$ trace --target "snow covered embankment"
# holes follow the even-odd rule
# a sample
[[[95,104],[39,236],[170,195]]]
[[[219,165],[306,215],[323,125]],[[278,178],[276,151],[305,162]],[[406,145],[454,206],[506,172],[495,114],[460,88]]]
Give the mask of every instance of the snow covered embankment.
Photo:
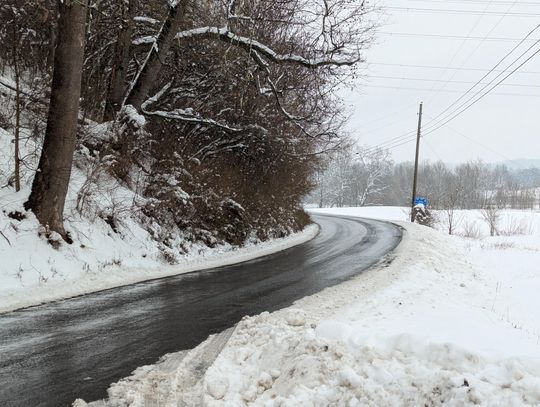
[[[154,258],[142,258],[141,267],[124,266],[123,261],[108,263],[103,267],[92,268],[81,266],[86,259],[78,248],[64,247],[54,251],[47,242],[32,233],[39,227],[33,219],[25,221],[26,228],[23,238],[12,239],[17,242],[16,246],[9,245],[3,253],[2,258],[5,268],[0,271],[0,313],[33,305],[154,279],[239,263],[278,252],[311,240],[319,233],[319,227],[315,224],[309,225],[302,231],[283,238],[263,242],[249,243],[244,247],[220,246],[214,249],[204,248],[199,254],[191,253],[174,265],[166,265]],[[96,252],[114,256],[116,250],[129,259],[134,257],[138,248],[132,248],[124,241],[117,239],[112,246],[107,247],[107,242],[93,241],[99,246],[97,251],[94,246],[92,253]],[[41,270],[52,268],[58,271],[49,276],[42,278]],[[28,261],[32,269],[24,270],[16,265]],[[5,228],[14,233],[21,234],[21,228],[15,231]],[[31,270],[36,271],[36,276],[32,276]],[[122,250],[131,252],[126,255]],[[101,258],[97,255],[96,262]]]
[[[245,405],[274,406],[366,406],[473,405],[496,406],[538,405],[540,401],[540,348],[537,334],[530,335],[500,318],[493,307],[495,293],[486,273],[463,259],[467,253],[450,239],[432,230],[414,225],[403,224],[407,229],[407,234],[395,260],[390,267],[376,271],[298,302],[295,309],[245,319],[238,326],[228,345],[206,374],[202,388],[206,406],[241,406]]]

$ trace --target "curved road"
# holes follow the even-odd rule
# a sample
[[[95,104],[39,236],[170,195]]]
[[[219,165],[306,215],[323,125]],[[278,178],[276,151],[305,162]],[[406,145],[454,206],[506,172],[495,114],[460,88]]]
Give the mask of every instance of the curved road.
[[[311,241],[279,253],[252,261],[222,268],[150,281],[0,315],[0,407],[69,406],[77,396],[89,401],[104,398],[109,384],[128,375],[138,366],[153,363],[164,354],[194,347],[211,335],[232,326],[244,316],[286,307],[298,299],[344,281],[375,264],[398,245],[401,239],[401,232],[398,227],[385,222],[341,217],[313,216],[321,228],[320,234]]]

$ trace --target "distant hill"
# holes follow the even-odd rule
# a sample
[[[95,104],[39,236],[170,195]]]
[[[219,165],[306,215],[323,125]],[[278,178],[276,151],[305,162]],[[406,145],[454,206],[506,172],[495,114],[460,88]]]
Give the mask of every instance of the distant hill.
[[[504,162],[504,163],[509,169],[518,170],[533,168],[540,168],[540,159],[517,159],[515,160],[509,160]]]

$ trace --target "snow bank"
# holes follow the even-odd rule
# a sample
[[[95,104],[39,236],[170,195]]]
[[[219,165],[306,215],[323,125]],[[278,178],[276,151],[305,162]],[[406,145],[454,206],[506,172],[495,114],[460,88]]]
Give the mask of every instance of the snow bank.
[[[452,345],[419,341],[411,335],[384,337],[371,341],[366,340],[360,331],[353,332],[350,327],[326,321],[317,326],[316,321],[308,317],[303,325],[293,324],[287,319],[265,314],[241,321],[228,346],[207,373],[204,380],[204,405],[209,406],[378,406],[406,406],[437,405],[460,406],[477,404],[508,406],[540,403],[540,369],[518,360],[501,361],[483,358]],[[363,335],[369,335],[369,330],[364,330]],[[289,310],[298,313],[304,312],[299,310]]]
[[[38,304],[143,281],[239,263],[278,252],[310,240],[318,234],[318,225],[310,225],[303,231],[283,238],[262,242],[248,244],[240,249],[225,245],[214,249],[201,246],[200,251],[194,250],[180,260],[178,264],[170,266],[160,261],[158,253],[146,256],[145,254],[157,250],[148,237],[144,247],[138,239],[126,239],[115,238],[107,229],[107,225],[93,225],[82,223],[80,232],[93,233],[92,246],[76,247],[64,246],[55,251],[44,239],[40,239],[35,233],[39,226],[35,218],[19,222],[9,221],[4,227],[8,239],[18,235],[12,242],[16,242],[15,247],[5,241],[0,244],[9,249],[9,256],[2,256],[3,265],[0,271],[0,312],[7,311]],[[10,229],[10,224],[16,224],[17,230]],[[130,247],[132,240],[139,244]],[[133,231],[139,226],[133,224]]]
[[[491,270],[466,260],[469,249],[461,240],[448,238],[428,228],[402,223],[408,232],[398,251],[398,257],[389,267],[377,270],[297,302],[294,309],[245,319],[238,326],[228,345],[205,375],[203,388],[205,405],[212,406],[289,406],[306,405],[317,406],[340,405],[406,406],[435,405],[462,406],[466,405],[509,406],[538,405],[540,401],[540,317],[532,311],[540,308],[536,295],[523,296],[526,291],[514,292],[512,297],[521,299],[523,308],[512,308],[512,313],[529,316],[527,330],[499,314],[500,300],[496,298],[497,289]],[[228,378],[226,394],[217,398],[211,391],[214,382]]]
[[[160,364],[137,371],[130,386],[130,378],[121,382],[121,392],[111,391],[110,406],[132,406],[153,388],[168,388],[163,400],[190,406],[370,406],[384,407],[403,406],[540,406],[540,313],[534,311],[540,309],[540,236],[497,237],[475,240],[446,236],[438,231],[405,222],[399,222],[406,230],[402,243],[391,257],[393,261],[348,281],[297,301],[291,308],[242,319],[213,364],[191,386],[165,386],[172,381],[170,373],[164,375]],[[171,370],[176,378],[192,377],[192,372],[184,363]],[[200,354],[211,338],[188,354],[184,358]],[[348,209],[348,214],[365,216],[365,210]],[[387,211],[387,218],[398,212],[394,209],[376,208],[381,212]]]

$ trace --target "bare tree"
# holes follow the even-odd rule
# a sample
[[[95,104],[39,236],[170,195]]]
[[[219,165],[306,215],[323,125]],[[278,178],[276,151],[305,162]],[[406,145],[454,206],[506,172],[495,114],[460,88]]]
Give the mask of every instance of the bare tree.
[[[228,0],[223,7],[211,7],[201,12],[208,14],[210,18],[209,24],[186,29],[186,13],[191,4],[186,0],[169,1],[169,11],[156,38],[149,38],[151,48],[128,89],[124,104],[131,104],[140,112],[143,104],[148,98],[174,41],[216,40],[244,50],[247,54],[263,71],[268,88],[277,98],[280,109],[293,121],[298,121],[299,118],[287,112],[281,102],[276,79],[272,78],[271,64],[299,65],[309,69],[326,68],[330,71],[336,67],[353,66],[362,61],[361,53],[366,45],[370,42],[373,25],[366,22],[363,17],[368,13],[362,4],[352,6],[348,0],[337,0],[330,3],[326,1],[285,1],[278,7],[268,0],[240,3],[235,0]],[[284,53],[272,47],[270,42],[254,38],[253,33],[268,34],[263,31],[271,26],[277,27]]]
[[[385,182],[393,164],[390,155],[389,151],[379,148],[373,149],[359,147],[355,156],[356,160],[353,166],[353,178],[350,182],[354,184],[354,205],[361,206],[376,203],[377,198],[379,198],[388,187],[387,183]]]
[[[13,27],[13,49],[12,53],[13,57],[13,67],[15,79],[15,126],[14,149],[14,172],[15,188],[18,193],[21,188],[20,159],[20,141],[21,119],[22,102],[21,93],[21,69],[19,59],[19,28],[14,25]]]
[[[484,221],[488,224],[490,231],[490,236],[499,235],[499,226],[501,214],[501,209],[495,204],[491,201],[487,201],[484,206],[481,210],[481,214]]]
[[[446,216],[448,234],[453,235],[457,226],[458,226],[461,221],[461,217],[457,215],[456,211],[458,208],[458,204],[462,194],[462,188],[458,185],[450,185],[444,196],[442,204],[443,210]]]
[[[325,174],[326,184],[326,192],[328,204],[333,207],[342,207],[346,205],[350,202],[351,184],[351,174],[353,158],[350,149],[345,149],[334,154],[331,162]]]
[[[81,86],[82,69],[85,41],[85,28],[87,9],[87,0],[65,0],[59,4],[58,41],[54,59],[54,70],[51,91],[51,97],[47,125],[43,147],[37,171],[33,182],[31,195],[25,205],[26,210],[30,209],[35,213],[41,224],[47,226],[50,230],[59,233],[67,242],[72,241],[64,229],[63,218],[64,206],[68,188],[75,145]]]
[[[37,30],[29,29],[30,24],[35,24],[37,16],[44,22],[46,15],[40,15],[39,5],[32,1],[12,0],[12,4],[0,6],[0,19],[3,23],[0,27],[0,41],[3,45],[0,50],[0,70],[4,70],[6,65],[10,67],[8,74],[13,77],[14,87],[7,81],[1,81],[0,86],[9,90],[9,96],[13,95],[14,116],[14,177],[8,181],[14,184],[16,191],[21,191],[21,154],[20,150],[21,138],[21,132],[23,125],[23,113],[29,101],[35,99],[31,94],[33,90],[24,89],[35,73],[39,72],[38,76],[42,76],[40,69],[40,57],[36,53],[43,43],[44,38],[40,36]]]
[[[286,224],[288,215],[298,212],[298,202],[311,188],[310,176],[320,155],[339,147],[344,117],[336,91],[352,74],[371,38],[373,25],[365,16],[370,10],[346,0],[286,0],[279,2],[264,0],[195,2],[191,0],[151,0],[147,2],[102,0],[87,5],[88,1],[46,2],[35,0],[44,16],[27,25],[28,31],[37,31],[42,45],[35,50],[41,57],[46,87],[50,78],[47,60],[54,54],[54,73],[50,92],[51,101],[41,158],[26,207],[33,210],[41,223],[69,240],[62,221],[74,152],[77,118],[116,121],[109,129],[120,123],[123,111],[144,122],[144,131],[121,134],[111,131],[87,144],[90,132],[81,132],[81,142],[96,155],[103,150],[122,159],[123,176],[112,173],[129,187],[130,171],[141,171],[148,179],[167,171],[190,193],[189,214],[176,212],[174,222],[185,225],[181,218],[205,207],[209,214],[220,203],[219,196],[256,196],[261,203],[270,195],[275,203],[272,216],[276,223]],[[173,196],[171,187],[171,201],[162,200],[164,211],[184,196]],[[342,184],[340,202],[341,206],[351,188]],[[161,192],[141,187],[141,193],[151,193],[161,200]],[[211,174],[230,181],[213,185]],[[23,65],[22,74],[29,77],[32,64]],[[251,225],[264,223],[257,214]],[[88,50],[80,63],[86,40]],[[58,40],[50,40],[52,29]],[[83,71],[83,84],[81,93],[81,67]],[[248,185],[258,187],[256,193]]]
[[[117,40],[114,46],[114,53],[109,82],[109,87],[105,106],[104,121],[113,120],[122,106],[127,78],[129,65],[131,58],[131,45],[135,22],[134,20],[138,7],[138,0],[128,0],[120,2],[119,6],[121,10],[121,25]]]
[[[127,89],[127,93],[125,99],[125,104],[131,105],[141,112],[141,106],[148,97],[151,90],[159,75],[179,29],[183,22],[186,14],[187,0],[174,0],[169,3],[168,13],[156,38],[151,40],[151,48],[133,80]]]

